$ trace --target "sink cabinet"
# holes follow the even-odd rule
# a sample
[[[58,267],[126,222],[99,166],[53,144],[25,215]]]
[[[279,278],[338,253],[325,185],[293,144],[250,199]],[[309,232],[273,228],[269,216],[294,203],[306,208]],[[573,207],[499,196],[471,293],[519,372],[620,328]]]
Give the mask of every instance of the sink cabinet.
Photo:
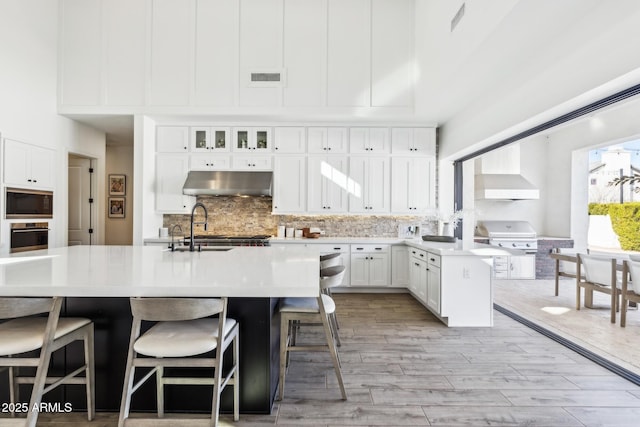
[[[390,272],[389,245],[352,245],[351,250],[351,287],[365,286],[372,287],[388,287],[390,283]]]

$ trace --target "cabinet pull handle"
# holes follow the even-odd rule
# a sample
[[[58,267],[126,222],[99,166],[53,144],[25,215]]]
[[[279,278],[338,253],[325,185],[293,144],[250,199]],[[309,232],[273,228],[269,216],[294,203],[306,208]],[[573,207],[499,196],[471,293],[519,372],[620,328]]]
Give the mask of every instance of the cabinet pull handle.
[[[375,250],[379,250],[378,251],[383,249],[380,247],[376,247]]]
[[[340,250],[343,248],[339,247],[335,247],[332,249],[336,250]]]
[[[435,258],[430,258],[430,261],[435,262]]]
[[[364,249],[365,248],[359,247],[355,249],[358,250],[360,251]]]

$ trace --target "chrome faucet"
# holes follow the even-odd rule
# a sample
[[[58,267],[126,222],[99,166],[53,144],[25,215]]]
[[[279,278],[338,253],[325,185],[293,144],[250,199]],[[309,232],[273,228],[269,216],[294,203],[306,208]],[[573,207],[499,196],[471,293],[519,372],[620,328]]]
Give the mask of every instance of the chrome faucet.
[[[183,231],[180,225],[181,224],[174,224],[171,228],[170,230],[171,240],[169,247],[172,250],[170,251],[175,251],[175,241],[174,243],[175,231],[177,227],[182,234],[183,232]]]
[[[200,201],[193,206],[191,213],[191,219],[190,224],[191,222],[190,228],[191,226],[190,235],[190,246],[189,250],[193,252],[195,250],[194,237],[194,225],[204,225],[204,230],[207,231],[208,223],[208,213],[206,207]],[[198,207],[201,207],[204,212],[204,222],[194,222],[194,216],[195,212]]]

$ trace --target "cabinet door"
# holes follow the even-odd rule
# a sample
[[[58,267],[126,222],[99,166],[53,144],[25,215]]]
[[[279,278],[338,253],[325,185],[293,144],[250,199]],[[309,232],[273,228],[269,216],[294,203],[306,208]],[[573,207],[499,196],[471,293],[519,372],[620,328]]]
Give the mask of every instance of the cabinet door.
[[[351,254],[351,286],[368,286],[369,269],[368,254],[364,253],[360,253],[356,254]]]
[[[429,265],[427,275],[427,296],[426,303],[429,308],[433,310],[436,314],[440,314],[440,298],[441,294],[440,287],[440,268],[433,265]]]
[[[206,152],[211,149],[210,134],[210,128],[206,127],[190,127],[190,146],[192,152]]]
[[[409,157],[393,157],[391,165],[391,212],[396,213],[409,214],[416,213],[414,207],[411,202],[411,197],[412,191],[410,187],[413,182],[412,169],[413,163],[413,159]]]
[[[336,127],[327,128],[327,139],[326,143],[327,147],[327,151],[332,154],[338,154],[347,153],[348,149],[348,134],[346,128]]]
[[[368,253],[369,275],[369,286],[382,287],[389,286],[390,282],[389,271],[389,258],[388,254]]]
[[[393,128],[391,131],[391,150],[393,154],[399,154],[404,155],[413,154],[414,150],[413,143],[413,128]]]
[[[428,264],[423,261],[420,264],[420,270],[419,275],[420,273],[419,281],[417,284],[417,295],[419,300],[425,304],[427,303],[428,274],[429,270],[428,269]]]
[[[306,150],[305,127],[275,127],[274,144],[274,149],[279,153],[304,153]]]
[[[389,130],[386,128],[370,128],[369,131],[369,149],[368,151],[374,154],[387,153],[390,151],[389,136]]]
[[[230,129],[225,127],[214,127],[210,129],[210,150],[217,152],[226,152],[230,151]]]
[[[392,246],[391,251],[391,286],[396,287],[408,287],[410,279],[410,261],[409,248],[403,245],[401,246]]]
[[[413,130],[413,152],[418,155],[436,156],[436,132],[435,128],[417,128]]]
[[[185,154],[156,154],[156,210],[160,212],[175,213],[187,213],[196,197],[182,195],[182,190],[189,168],[189,157]]]
[[[367,197],[368,185],[368,170],[369,162],[367,157],[359,157],[351,156],[349,163],[349,211],[359,213],[369,213],[369,201]]]
[[[308,156],[307,189],[307,207],[309,212],[319,212],[326,213],[326,208],[327,206],[324,199],[324,193],[323,188],[325,179],[322,173],[324,168],[329,167],[325,156]]]
[[[410,292],[416,296],[418,295],[418,285],[420,281],[421,269],[421,262],[413,257],[410,257],[409,282],[409,288]]]
[[[435,157],[426,157],[422,158],[413,158],[410,165],[410,181],[409,190],[410,212],[414,213],[426,213],[427,211],[436,207],[436,193],[435,174],[436,164]]]
[[[327,135],[328,129],[323,127],[310,127],[307,129],[307,133],[308,153],[316,153],[318,154],[327,152]]]
[[[355,153],[360,154],[369,153],[369,128],[350,128],[349,133],[349,149],[351,153]]]
[[[48,149],[37,147],[32,147],[31,154],[31,176],[32,184],[39,187],[48,187],[50,188],[54,186],[54,175],[53,171],[54,159],[54,151]]]
[[[530,256],[525,255],[521,256],[510,256],[510,279],[535,279],[535,256],[529,255]]]
[[[5,139],[4,144],[4,180],[6,184],[15,185],[31,185],[31,166],[30,147],[26,144]]]
[[[189,147],[189,128],[185,126],[158,126],[156,130],[156,150],[159,152],[186,152]]]
[[[325,161],[323,175],[323,189],[324,201],[328,209],[327,213],[343,213],[348,211],[348,188],[349,184],[348,169],[348,162],[346,157],[336,156],[328,156]]]
[[[390,188],[389,159],[385,157],[369,158],[368,175],[365,190],[368,199],[369,213],[389,213],[390,209]]]
[[[275,159],[274,178],[273,213],[306,212],[306,156],[278,156]]]

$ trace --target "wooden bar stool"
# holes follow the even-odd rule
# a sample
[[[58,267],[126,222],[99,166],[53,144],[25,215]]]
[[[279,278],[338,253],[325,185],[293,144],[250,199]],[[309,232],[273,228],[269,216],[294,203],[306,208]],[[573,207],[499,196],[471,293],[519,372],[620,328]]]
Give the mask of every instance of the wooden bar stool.
[[[19,402],[19,384],[33,384],[29,405],[26,411],[27,417],[23,425],[30,427],[36,426],[40,403],[44,394],[63,384],[82,384],[86,385],[87,410],[89,422],[95,417],[94,325],[89,319],[60,317],[62,297],[51,298],[0,298],[0,319],[10,319],[0,324],[0,367],[4,370],[9,369],[10,403]],[[48,377],[48,370],[52,353],[77,340],[84,341],[84,365],[63,377]],[[21,367],[36,367],[35,376],[19,376],[17,370]],[[26,357],[25,353],[39,350],[39,357]],[[47,317],[33,317],[48,312]],[[84,372],[84,377],[77,376]]]
[[[318,297],[304,298],[286,298],[281,301],[280,309],[281,319],[280,360],[279,401],[283,398],[286,371],[289,359],[289,352],[296,351],[326,351],[330,353],[343,399],[347,399],[343,381],[336,341],[337,330],[331,325],[330,314],[335,312],[336,306],[332,298],[324,292],[331,287],[341,283],[345,272],[345,266],[337,266],[321,270],[320,289]],[[326,340],[325,344],[301,345],[296,342],[295,334],[298,327],[305,324],[318,324],[322,324]]]
[[[133,319],[119,421],[119,427],[135,422],[144,425],[172,425],[218,425],[220,396],[225,386],[233,384],[234,398],[234,421],[239,421],[239,349],[238,345],[239,325],[234,319],[227,318],[227,298],[213,299],[179,298],[130,298]],[[210,419],[161,419],[164,415],[164,400],[163,391],[165,385],[213,385],[213,399]],[[146,381],[156,373],[158,417],[151,420],[129,419],[131,395]],[[215,369],[212,378],[163,377],[164,367],[181,368],[197,367]],[[233,353],[233,367],[223,369],[228,373],[222,377],[224,352],[232,344]],[[141,380],[134,384],[135,369],[139,367],[152,368]],[[148,331],[141,335],[142,321],[155,323]],[[207,354],[215,350],[214,357]]]

